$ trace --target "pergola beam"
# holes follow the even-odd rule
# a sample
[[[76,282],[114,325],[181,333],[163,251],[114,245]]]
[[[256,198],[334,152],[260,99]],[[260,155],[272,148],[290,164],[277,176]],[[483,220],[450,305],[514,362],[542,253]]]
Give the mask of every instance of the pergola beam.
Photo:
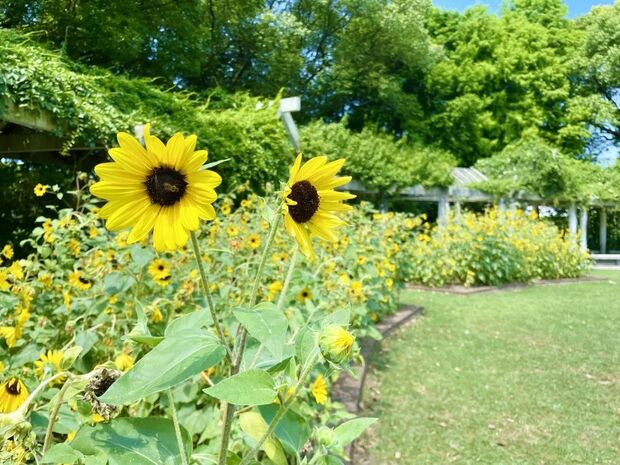
[[[4,99],[0,99],[0,119],[3,121],[16,124],[30,129],[48,132],[54,132],[60,128],[56,123],[51,113],[41,110],[32,110],[24,107],[20,107],[8,100]]]

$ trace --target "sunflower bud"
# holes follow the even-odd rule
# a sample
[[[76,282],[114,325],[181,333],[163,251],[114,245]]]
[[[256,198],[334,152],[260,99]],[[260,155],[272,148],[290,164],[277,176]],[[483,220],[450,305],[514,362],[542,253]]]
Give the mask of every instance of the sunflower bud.
[[[334,441],[334,434],[332,429],[324,426],[318,429],[317,435],[318,443],[329,449],[333,445]]]
[[[339,364],[348,361],[352,358],[355,341],[355,337],[341,326],[331,324],[324,328],[320,337],[320,347],[323,357],[327,360],[336,364]]]

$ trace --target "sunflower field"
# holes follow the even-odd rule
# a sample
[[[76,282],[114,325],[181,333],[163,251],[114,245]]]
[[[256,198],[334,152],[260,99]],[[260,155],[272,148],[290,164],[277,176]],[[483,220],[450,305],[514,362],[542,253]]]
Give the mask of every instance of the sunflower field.
[[[550,222],[539,219],[535,210],[527,214],[521,210],[503,212],[497,208],[492,208],[482,214],[468,213],[452,219],[446,227],[424,224],[423,233],[417,235],[413,243],[408,246],[411,260],[409,280],[426,286],[439,287],[454,284],[469,286],[480,285],[496,285],[515,282],[526,282],[536,279],[572,278],[581,276],[590,268],[591,260],[588,252],[581,250],[577,242],[569,237],[566,231],[561,230]]]
[[[208,154],[195,148],[196,138],[176,135],[165,145],[146,129],[144,146],[127,134],[119,134],[119,147],[109,151],[113,161],[96,167],[97,180],[80,174],[81,188],[73,193],[77,205],[40,217],[25,245],[33,251],[26,259],[15,259],[11,245],[4,246],[0,271],[0,442],[0,463],[141,464],[336,464],[346,457],[344,448],[376,420],[354,417],[330,397],[330,387],[351,361],[359,358],[357,337],[380,337],[373,324],[398,308],[398,291],[412,271],[407,246],[423,223],[423,217],[375,211],[370,204],[346,205],[352,195],[334,189],[351,179],[336,176],[344,161],[329,162],[322,156],[303,163],[299,156],[282,188],[265,185],[266,196],[258,197],[245,183],[218,197],[215,190],[221,181],[215,166],[204,165]],[[57,188],[40,184],[32,194],[40,197],[61,195]]]

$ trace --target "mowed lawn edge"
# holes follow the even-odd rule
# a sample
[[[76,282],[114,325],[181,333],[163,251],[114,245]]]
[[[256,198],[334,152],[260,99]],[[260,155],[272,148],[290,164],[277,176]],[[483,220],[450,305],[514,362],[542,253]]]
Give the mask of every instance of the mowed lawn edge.
[[[592,275],[608,277],[609,281],[525,288],[503,292],[463,296],[406,290],[402,297],[403,303],[422,305],[426,311],[423,317],[386,340],[373,359],[369,382],[364,393],[367,415],[378,416],[380,420],[363,441],[370,451],[367,460],[374,465],[391,464],[572,464],[620,464],[620,271],[594,271]]]

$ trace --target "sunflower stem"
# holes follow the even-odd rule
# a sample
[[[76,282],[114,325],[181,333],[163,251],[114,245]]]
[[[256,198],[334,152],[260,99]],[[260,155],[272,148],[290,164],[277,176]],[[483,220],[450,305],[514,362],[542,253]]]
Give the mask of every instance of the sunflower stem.
[[[56,421],[57,416],[61,406],[64,399],[64,395],[70,386],[72,381],[72,377],[68,377],[64,384],[57,395],[55,403],[51,412],[49,416],[48,422],[42,450],[43,456],[50,447],[53,434],[53,428]]]
[[[307,361],[309,362],[301,374],[288,400],[281,404],[276,414],[270,423],[267,430],[258,441],[250,452],[243,457],[239,465],[246,465],[255,458],[256,454],[260,451],[264,443],[271,435],[273,433],[279,422],[286,413],[291,405],[293,403],[300,388],[305,382],[316,362],[318,357],[318,353],[316,353]]]
[[[216,332],[221,342],[226,349],[228,357],[232,362],[233,358],[232,353],[226,340],[215,310],[215,308],[209,287],[209,281],[202,262],[202,256],[197,238],[194,232],[190,232],[192,246],[202,283],[203,294],[206,299],[216,330]]]
[[[284,304],[285,299],[288,289],[288,288],[292,279],[294,270],[296,265],[298,254],[298,246],[296,242],[293,253],[285,281],[277,303],[277,309],[281,311]]]
[[[168,400],[170,405],[170,411],[172,418],[174,426],[179,452],[181,459],[182,465],[188,465],[183,439],[178,419],[173,397],[170,387],[167,391]]]
[[[281,214],[276,214],[271,226],[267,240],[264,247],[249,298],[249,306],[252,307],[256,304],[258,289],[266,261],[268,252],[275,237],[281,218]],[[224,418],[224,423],[222,433],[222,438],[218,458],[218,465],[226,465],[226,459],[233,417],[235,409],[233,405],[223,402],[222,405],[222,411]],[[236,355],[231,372],[231,377],[239,372],[245,348],[247,336],[247,332],[244,327],[241,331]]]

